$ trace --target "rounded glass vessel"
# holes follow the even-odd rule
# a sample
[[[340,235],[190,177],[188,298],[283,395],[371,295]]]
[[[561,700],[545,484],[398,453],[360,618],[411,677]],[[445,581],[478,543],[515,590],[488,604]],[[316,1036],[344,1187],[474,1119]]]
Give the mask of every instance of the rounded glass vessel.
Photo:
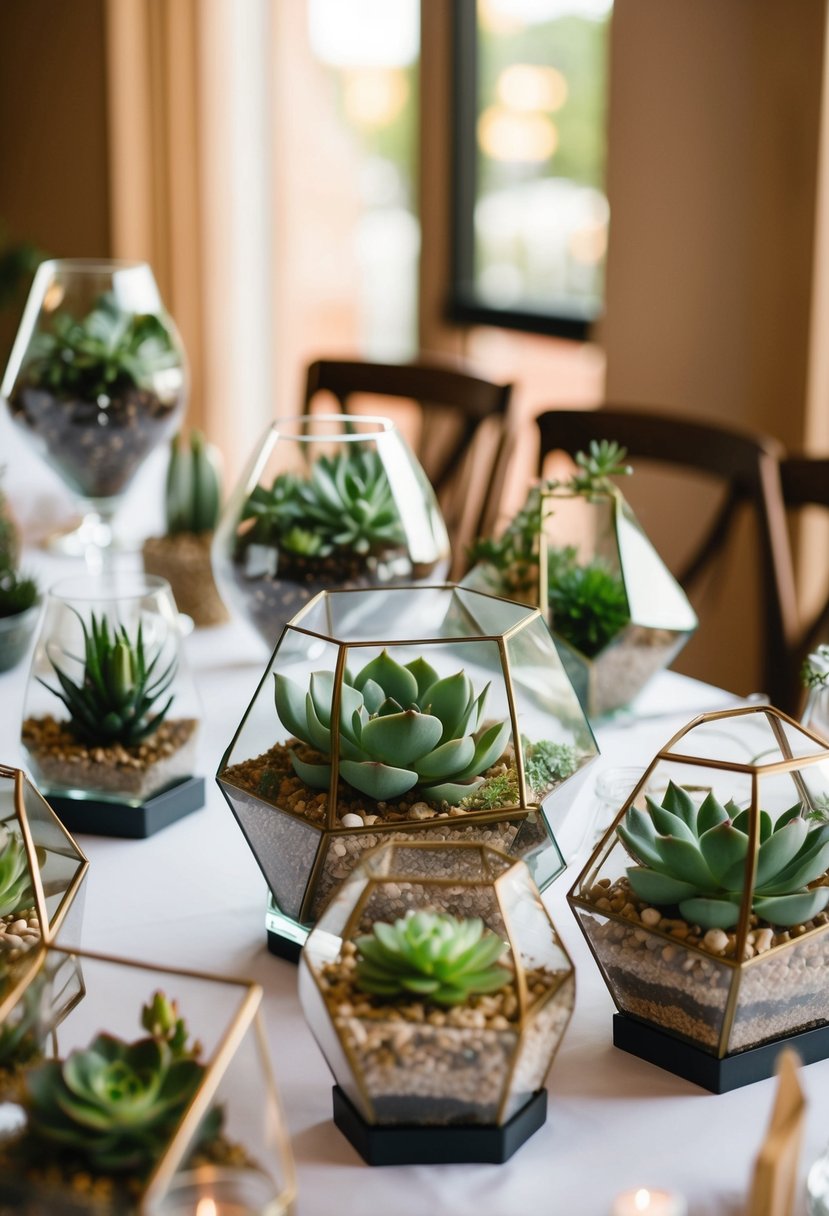
[[[34,778],[46,793],[141,804],[152,795],[193,775],[199,717],[198,700],[182,655],[178,613],[167,581],[150,576],[115,573],[101,576],[61,580],[50,591],[35,648],[25,699],[21,740]]]
[[[322,590],[378,587],[417,582],[441,582],[449,566],[449,542],[439,507],[427,478],[393,423],[379,416],[316,415],[275,420],[260,441],[219,522],[213,549],[214,570],[222,597],[248,618],[271,648],[289,619],[311,598]]]
[[[83,552],[88,545],[106,547],[111,541],[111,518],[140,465],[155,446],[173,433],[184,411],[187,393],[187,373],[184,351],[174,325],[164,308],[151,269],[145,262],[82,260],[45,260],[37,270],[0,390],[15,423],[79,499],[85,521],[71,548]]]

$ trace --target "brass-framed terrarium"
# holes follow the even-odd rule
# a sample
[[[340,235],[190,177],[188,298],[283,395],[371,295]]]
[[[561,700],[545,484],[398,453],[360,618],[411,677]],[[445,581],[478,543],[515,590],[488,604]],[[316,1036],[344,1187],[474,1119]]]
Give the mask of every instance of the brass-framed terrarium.
[[[697,627],[697,619],[686,596],[654,548],[612,476],[632,471],[622,463],[626,454],[616,444],[592,444],[590,455],[577,454],[578,472],[569,480],[543,482],[531,490],[525,505],[498,540],[479,540],[473,550],[474,563],[463,584],[539,605],[552,630],[564,665],[590,717],[601,716],[627,705],[656,673],[669,665]]]
[[[45,941],[52,941],[60,931],[78,932],[83,900],[78,897],[89,865],[85,855],[36,787],[22,770],[0,764],[0,962],[11,963]]]
[[[539,611],[464,588],[440,586],[323,592],[288,624],[218,771],[217,780],[254,853],[273,896],[267,922],[271,949],[293,958],[332,892],[366,852],[385,840],[403,837],[435,841],[475,840],[526,860],[542,890],[564,867],[554,834],[564,824],[574,792],[599,749]]]
[[[371,1164],[453,1161],[503,1161],[545,1121],[546,1107],[545,1079],[571,1016],[575,997],[575,974],[525,863],[486,845],[405,840],[384,844],[366,856],[336,893],[307,940],[300,962],[299,991],[305,1015],[335,1078],[334,1121]]]
[[[291,1213],[295,1187],[292,1158],[269,1058],[261,1012],[262,990],[255,984],[52,946],[39,950],[36,963],[0,1004],[0,1037],[20,1007],[35,1011],[31,1017],[40,1049],[23,1067],[15,1096],[8,1098],[0,1154],[0,1201],[25,1216],[45,1211],[94,1212],[102,1216],[196,1211],[198,1195],[210,1196],[219,1179],[241,1191],[252,1183],[269,1198],[260,1207],[271,1216]],[[73,972],[82,979],[72,987],[63,982],[60,1002],[42,1000],[45,979]]]
[[[655,755],[567,896],[615,1003],[614,1043],[719,1093],[771,1074],[780,1046],[791,1042],[806,1062],[829,1055],[829,786],[829,746],[775,707],[740,708],[701,715],[680,731]]]

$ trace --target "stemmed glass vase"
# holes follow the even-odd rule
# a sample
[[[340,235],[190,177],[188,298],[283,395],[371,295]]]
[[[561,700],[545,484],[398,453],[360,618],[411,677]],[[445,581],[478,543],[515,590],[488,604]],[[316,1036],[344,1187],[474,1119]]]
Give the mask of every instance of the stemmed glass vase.
[[[150,266],[140,262],[80,260],[49,260],[38,267],[0,390],[13,420],[78,499],[84,520],[77,531],[60,539],[61,550],[80,555],[110,547],[113,541],[111,521],[121,498],[150,451],[174,432],[186,405],[187,375],[184,351],[174,325],[165,311]]]

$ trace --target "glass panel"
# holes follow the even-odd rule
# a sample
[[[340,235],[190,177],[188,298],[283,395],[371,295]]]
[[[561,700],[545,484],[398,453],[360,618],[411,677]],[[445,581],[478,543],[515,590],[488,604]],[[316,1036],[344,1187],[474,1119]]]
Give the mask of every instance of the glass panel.
[[[29,782],[24,779],[23,790],[25,811],[37,855],[37,861],[45,898],[49,930],[63,904],[70,886],[83,867],[84,863],[73,842],[49,806]]]
[[[686,597],[645,534],[627,503],[621,502],[617,517],[617,539],[624,577],[631,619],[638,625],[672,631],[689,631],[696,628],[697,619]]]
[[[823,755],[823,749],[802,732],[797,726],[788,724],[775,713],[759,708],[742,714],[730,714],[696,725],[680,736],[671,749],[675,753],[704,758],[732,760],[737,763],[762,767],[788,759]]]
[[[791,939],[789,931],[774,933],[771,928],[758,929],[748,937],[752,949],[761,953],[759,958],[743,968],[734,1022],[728,1046],[728,1052],[744,1050],[773,1039],[825,1024],[829,1019],[829,990],[825,981],[829,962],[829,938],[825,927],[783,947],[782,942]],[[773,945],[782,946],[766,957],[762,957]]]

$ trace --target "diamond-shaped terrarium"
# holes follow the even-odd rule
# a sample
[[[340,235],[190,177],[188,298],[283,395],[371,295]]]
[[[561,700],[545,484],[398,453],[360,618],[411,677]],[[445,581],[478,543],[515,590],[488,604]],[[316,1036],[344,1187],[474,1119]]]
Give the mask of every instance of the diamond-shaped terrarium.
[[[15,1066],[15,1086],[0,1094],[4,1130],[0,1142],[0,1206],[5,1211],[170,1216],[177,1212],[206,1211],[265,1211],[270,1216],[288,1216],[295,1190],[291,1157],[268,1056],[260,1012],[261,988],[243,982],[150,966],[50,946],[33,953],[36,963],[0,1002],[0,1049]]]
[[[540,889],[564,868],[554,837],[589,761],[598,753],[595,741],[539,611],[458,587],[407,588],[321,593],[285,629],[257,691],[219,769],[218,781],[266,877],[274,902],[267,917],[271,950],[293,957],[335,888],[368,850],[385,840],[478,841],[526,860]]]
[[[829,748],[777,709],[761,707],[704,714],[682,730],[656,755],[567,896],[619,1011],[614,1020],[615,1044],[719,1093],[770,1075],[780,1046],[792,1043],[806,1063],[829,1054]]]
[[[401,841],[384,845],[368,855],[337,892],[308,939],[300,961],[300,997],[307,1018],[334,1075],[334,1120],[370,1164],[454,1161],[503,1161],[545,1121],[546,1109],[544,1082],[573,1010],[575,975],[525,864],[485,845]]]
[[[61,928],[68,929],[67,917],[79,923],[83,901],[76,898],[88,867],[85,856],[48,804],[22,770],[0,765],[0,965],[8,965],[45,941],[51,941]]]
[[[570,480],[545,482],[531,491],[525,506],[498,541],[478,541],[474,551],[476,562],[463,584],[539,605],[553,632],[562,660],[590,717],[599,716],[627,705],[656,673],[669,665],[696,628],[697,619],[686,597],[645,534],[627,502],[610,476],[631,470],[619,463],[625,453],[613,445],[596,445],[589,456],[578,454],[579,470]]]

